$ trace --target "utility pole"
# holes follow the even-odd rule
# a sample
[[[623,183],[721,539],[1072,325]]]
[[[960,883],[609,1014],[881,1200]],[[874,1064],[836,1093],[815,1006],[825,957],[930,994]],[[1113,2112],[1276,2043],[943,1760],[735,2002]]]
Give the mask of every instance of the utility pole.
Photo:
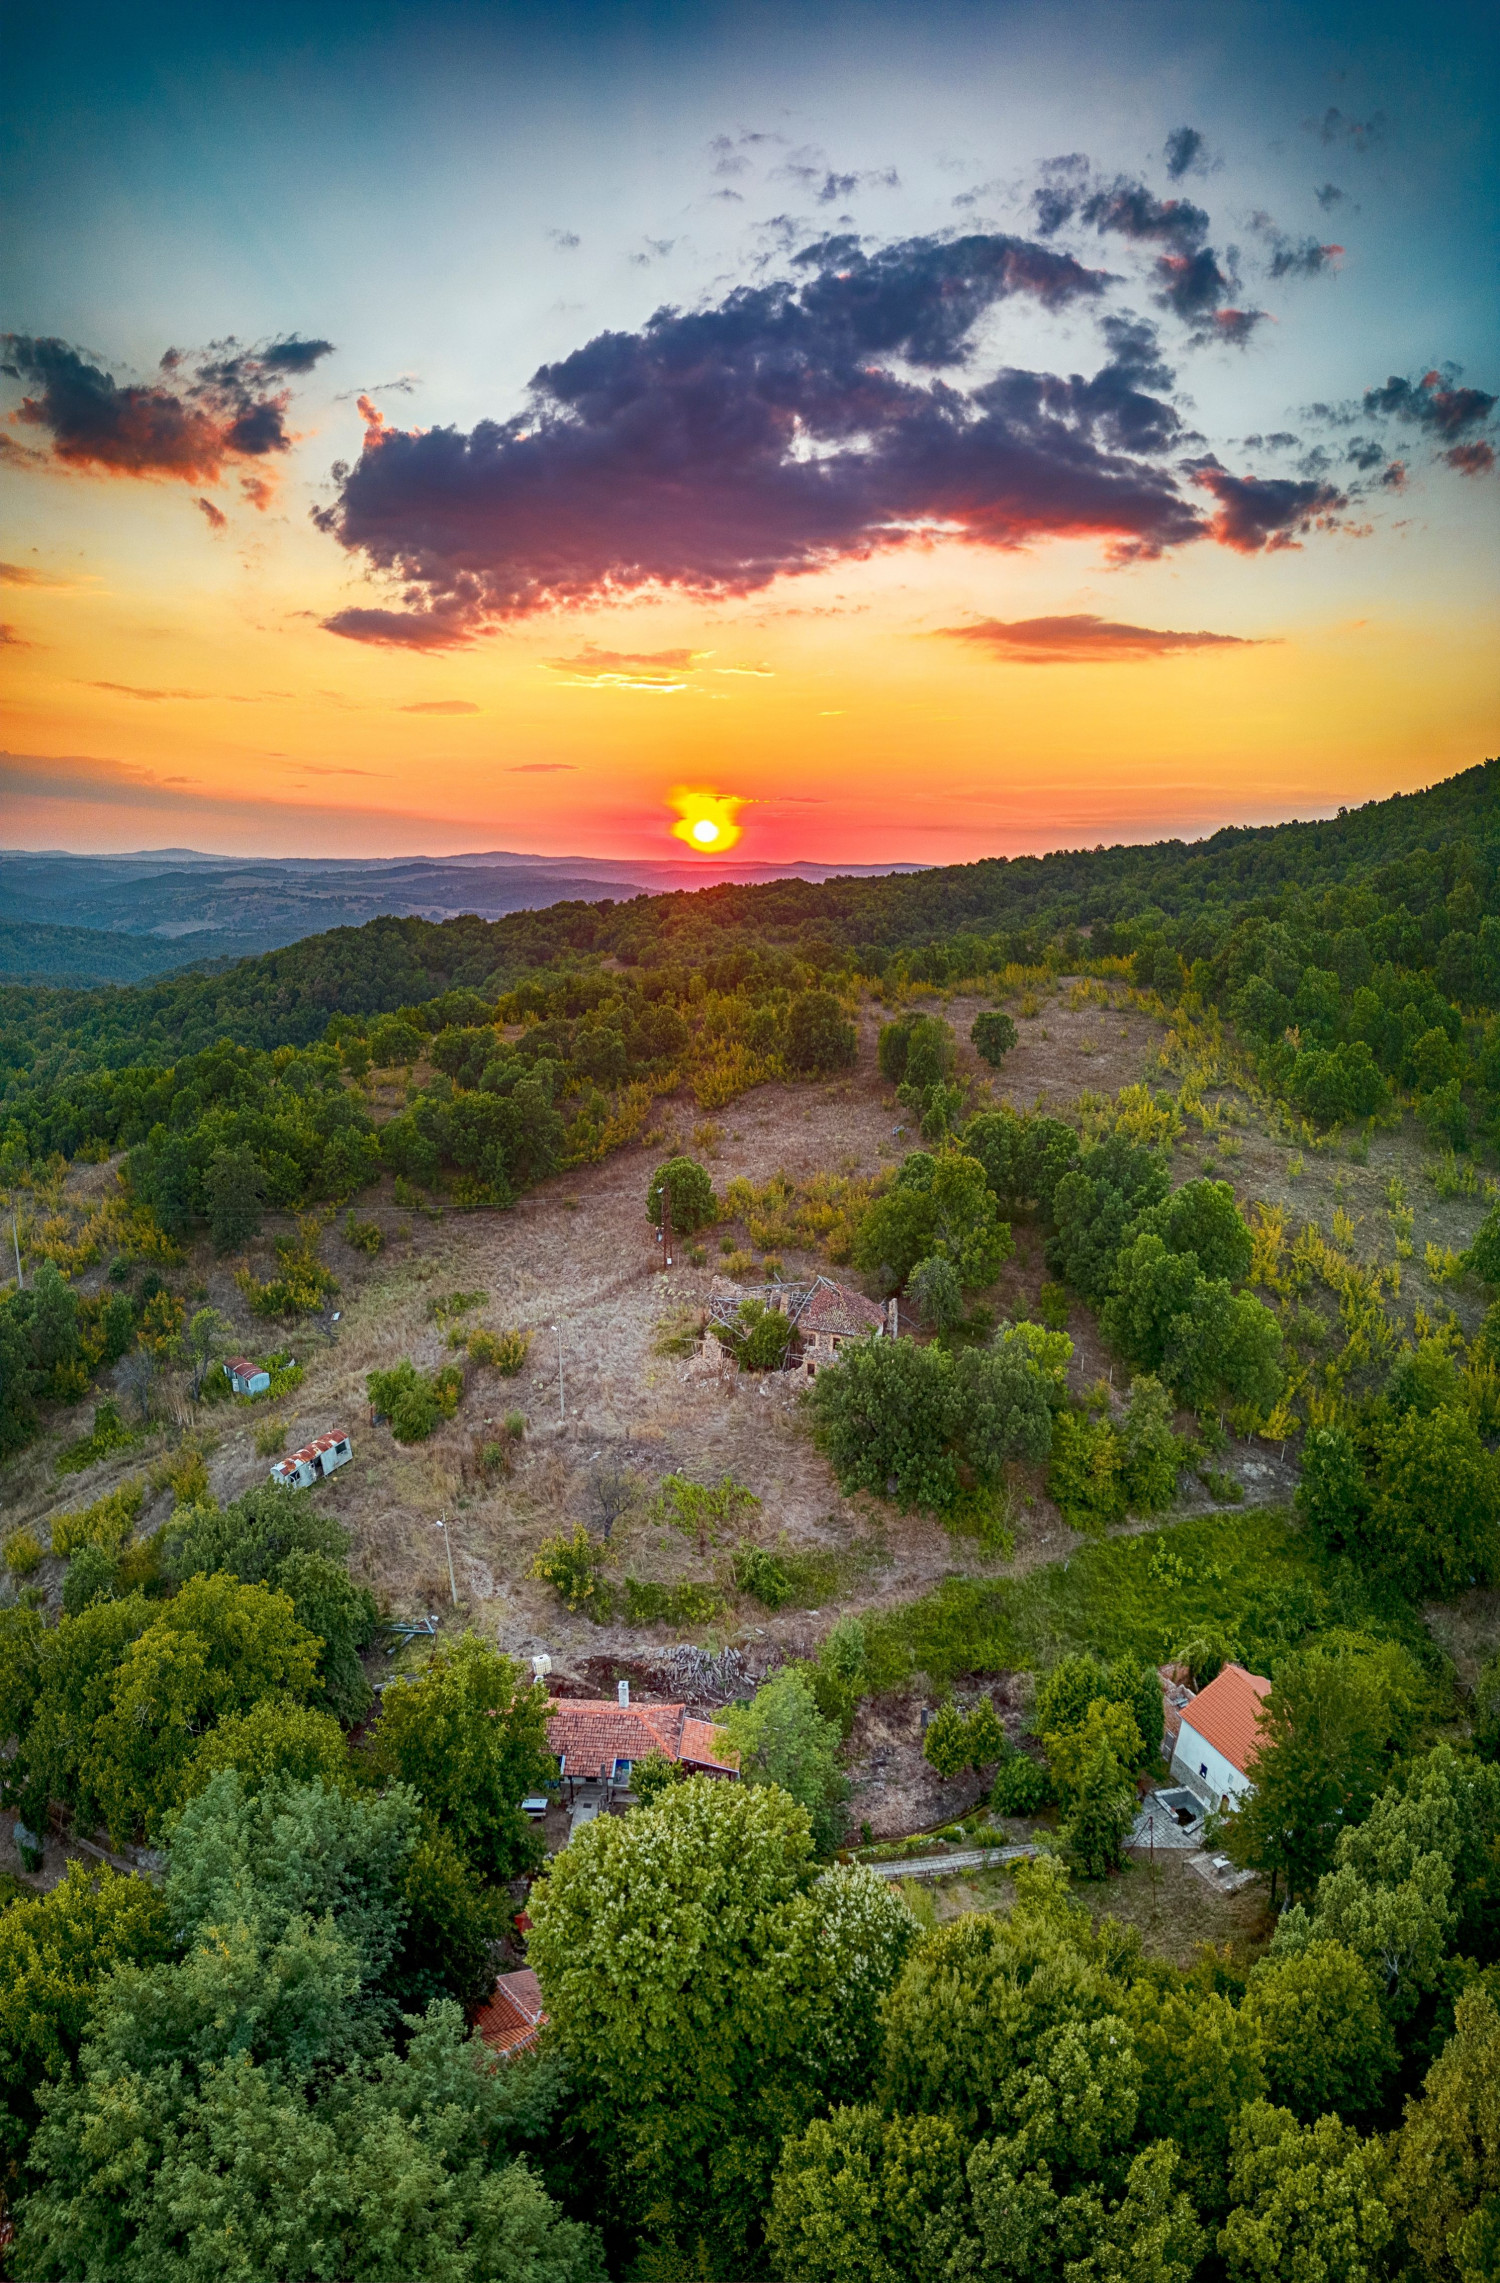
[[[558,1360],[559,1416],[560,1427],[565,1423],[565,1399],[562,1328],[560,1323],[552,1327],[557,1338]]]
[[[670,1270],[673,1264],[672,1253],[672,1223],[670,1186],[664,1181],[661,1194],[662,1204],[662,1222],[664,1257],[664,1268]]]
[[[446,1520],[439,1520],[435,1526],[443,1533],[450,1576],[450,1589],[453,1606],[458,1607],[458,1599],[450,1536],[447,1529]]]
[[[18,1231],[18,1220],[16,1215],[13,1211],[13,1239],[15,1250],[17,1291],[23,1290],[23,1283]]]

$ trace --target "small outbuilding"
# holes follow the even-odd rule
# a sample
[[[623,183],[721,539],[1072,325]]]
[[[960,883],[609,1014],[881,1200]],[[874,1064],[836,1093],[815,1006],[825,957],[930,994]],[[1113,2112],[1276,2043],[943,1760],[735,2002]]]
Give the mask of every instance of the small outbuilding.
[[[301,1449],[279,1460],[270,1470],[270,1479],[276,1486],[290,1489],[305,1487],[330,1474],[352,1458],[352,1442],[348,1435],[335,1432],[320,1437]]]
[[[224,1368],[229,1376],[233,1393],[243,1396],[254,1396],[267,1392],[271,1386],[270,1374],[264,1367],[245,1357],[234,1357],[226,1360]]]
[[[1253,1765],[1260,1746],[1259,1717],[1261,1706],[1271,1687],[1269,1680],[1233,1663],[1226,1664],[1215,1679],[1182,1705],[1170,1766],[1172,1774],[1210,1808],[1230,1808],[1254,1789]]]

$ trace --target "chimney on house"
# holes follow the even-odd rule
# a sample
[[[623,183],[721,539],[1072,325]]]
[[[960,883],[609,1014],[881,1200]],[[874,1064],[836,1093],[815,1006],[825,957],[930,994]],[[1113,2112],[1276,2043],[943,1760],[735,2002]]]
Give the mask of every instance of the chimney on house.
[[[630,1699],[630,1685],[627,1679],[621,1679],[617,1685],[617,1701],[620,1708],[624,1709],[629,1707]]]

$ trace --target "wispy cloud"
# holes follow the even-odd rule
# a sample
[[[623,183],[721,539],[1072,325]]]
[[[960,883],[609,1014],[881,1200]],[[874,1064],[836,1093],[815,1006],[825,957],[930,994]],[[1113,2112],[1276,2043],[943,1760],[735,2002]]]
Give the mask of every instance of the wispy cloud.
[[[1104,619],[1096,615],[1076,613],[1014,621],[988,620],[936,630],[942,638],[961,642],[998,659],[1025,664],[1104,664],[1141,661],[1206,650],[1244,649],[1258,645],[1259,640],[1203,630],[1188,631],[1148,628]]]

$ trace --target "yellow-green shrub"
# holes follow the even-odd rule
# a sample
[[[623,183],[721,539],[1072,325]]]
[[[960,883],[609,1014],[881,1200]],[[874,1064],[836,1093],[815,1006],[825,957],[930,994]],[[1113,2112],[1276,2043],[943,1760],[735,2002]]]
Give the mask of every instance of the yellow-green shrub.
[[[52,1518],[52,1552],[66,1559],[85,1544],[95,1545],[110,1553],[118,1553],[128,1540],[143,1501],[145,1484],[138,1480],[118,1487],[85,1509],[67,1511]]]

